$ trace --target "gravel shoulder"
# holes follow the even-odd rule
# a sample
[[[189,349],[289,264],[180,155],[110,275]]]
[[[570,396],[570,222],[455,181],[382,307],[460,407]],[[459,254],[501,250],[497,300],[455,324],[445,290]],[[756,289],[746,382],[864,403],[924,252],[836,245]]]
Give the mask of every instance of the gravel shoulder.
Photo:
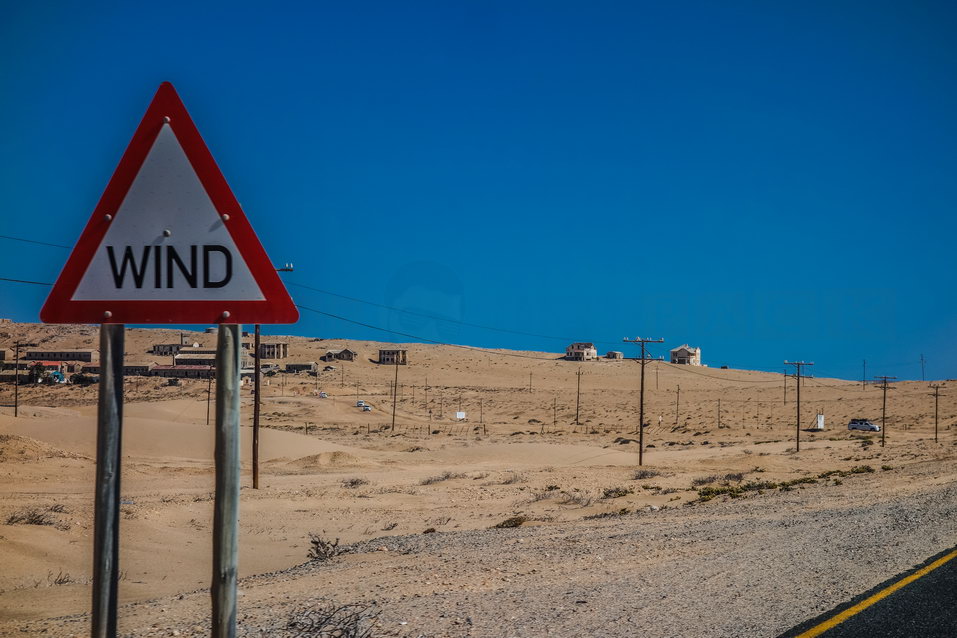
[[[374,636],[632,636],[641,632],[656,636],[774,636],[954,544],[957,533],[957,492],[952,461],[929,461],[909,466],[904,476],[869,475],[846,480],[839,486],[814,485],[657,511],[649,509],[618,518],[521,527],[385,537],[353,544],[348,554],[241,581],[240,636],[303,636],[288,628],[289,619],[329,602],[370,604],[377,613]],[[123,606],[119,616],[122,636],[208,636],[208,592],[199,591]],[[0,628],[4,635],[81,635],[87,632],[88,617],[78,615]]]

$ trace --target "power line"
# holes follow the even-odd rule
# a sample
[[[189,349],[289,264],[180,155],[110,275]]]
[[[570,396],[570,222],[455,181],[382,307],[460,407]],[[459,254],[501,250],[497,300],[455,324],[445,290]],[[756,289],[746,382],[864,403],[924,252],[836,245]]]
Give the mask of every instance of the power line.
[[[34,244],[67,249],[71,249],[71,246],[64,245],[17,237],[2,235],[0,235],[0,239],[4,239],[26,243]]]
[[[419,317],[481,329],[523,336],[548,339],[572,343],[575,339],[529,332],[492,326],[443,317],[396,307],[385,304],[378,303],[294,282],[286,281],[286,284],[307,290],[383,309]],[[599,341],[594,343],[610,344],[618,342]]]
[[[0,281],[15,283],[27,284],[47,286],[52,286],[52,283],[45,282],[41,282],[26,280],[14,279],[10,278],[0,277]]]
[[[438,345],[453,347],[496,355],[548,361],[556,361],[555,357],[539,357],[512,352],[494,350],[458,344],[454,344],[435,340],[389,329],[357,321],[331,313],[304,306],[300,304],[295,304],[299,309],[334,318],[349,323],[372,329]]]

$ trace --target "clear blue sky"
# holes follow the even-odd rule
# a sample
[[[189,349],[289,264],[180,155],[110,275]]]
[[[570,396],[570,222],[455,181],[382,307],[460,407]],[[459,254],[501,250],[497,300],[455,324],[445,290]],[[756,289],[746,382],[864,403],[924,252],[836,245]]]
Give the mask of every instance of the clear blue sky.
[[[604,351],[626,336],[650,336],[700,346],[709,365],[779,370],[784,359],[814,360],[817,374],[858,378],[863,357],[870,373],[920,378],[919,355],[926,354],[928,378],[957,377],[957,253],[954,249],[957,159],[957,5],[951,2],[477,2],[323,3],[5,3],[0,29],[0,233],[71,245],[85,224],[159,82],[173,81],[273,260],[297,265],[286,280],[414,311],[537,334],[601,342]],[[560,350],[565,342],[438,322],[289,286],[296,302],[371,324],[432,338],[480,346]],[[52,282],[66,258],[64,250],[0,240],[0,276]],[[304,312],[299,325],[269,327],[270,332],[402,341],[406,339]],[[0,316],[35,322],[47,289],[0,282]]]

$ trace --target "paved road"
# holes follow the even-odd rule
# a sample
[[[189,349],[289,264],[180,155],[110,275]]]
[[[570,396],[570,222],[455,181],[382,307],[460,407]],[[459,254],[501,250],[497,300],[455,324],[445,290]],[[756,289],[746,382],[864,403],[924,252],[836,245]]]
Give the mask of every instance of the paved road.
[[[946,561],[833,626],[818,634],[822,638],[954,638],[957,634],[957,557],[953,557],[956,548],[936,555],[917,568],[901,574],[848,602],[783,634],[781,638],[797,637],[863,602],[878,596],[901,581],[942,559]]]

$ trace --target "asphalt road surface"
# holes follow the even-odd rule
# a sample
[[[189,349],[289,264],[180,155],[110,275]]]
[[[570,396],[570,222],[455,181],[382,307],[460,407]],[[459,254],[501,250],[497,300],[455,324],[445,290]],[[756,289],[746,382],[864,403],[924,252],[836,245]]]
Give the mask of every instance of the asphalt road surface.
[[[957,634],[957,547],[938,554],[914,569],[899,575],[846,603],[783,634],[781,638],[790,638],[818,636],[822,638],[954,638]]]

